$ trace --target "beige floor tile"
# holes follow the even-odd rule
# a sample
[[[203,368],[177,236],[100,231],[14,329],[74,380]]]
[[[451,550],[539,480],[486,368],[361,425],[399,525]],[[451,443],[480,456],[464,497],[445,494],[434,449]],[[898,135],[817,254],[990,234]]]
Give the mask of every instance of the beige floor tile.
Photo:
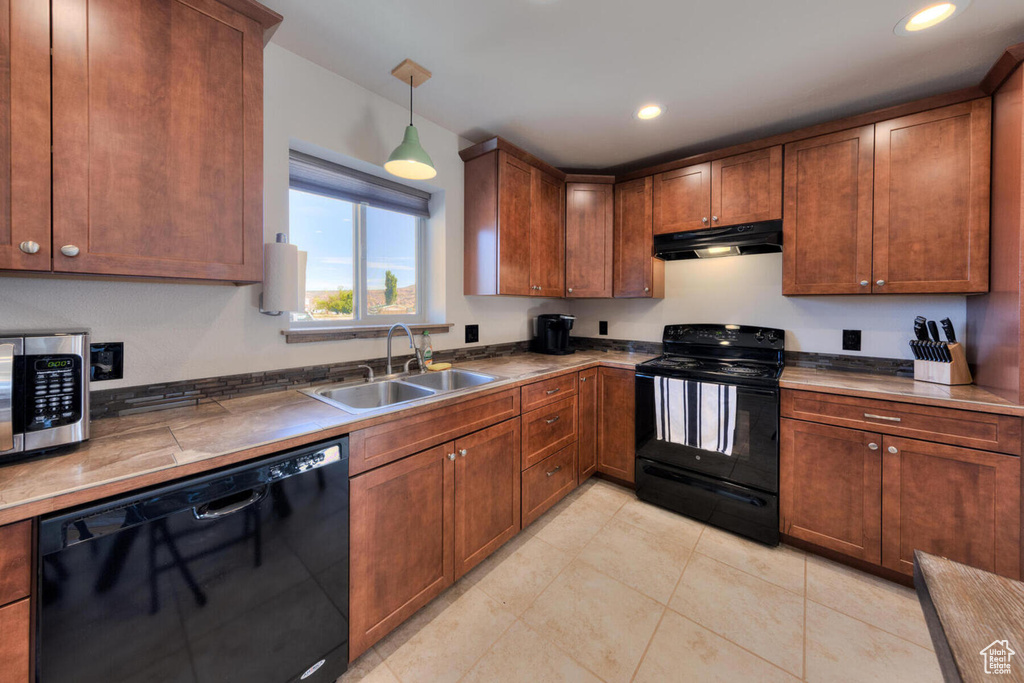
[[[695,546],[705,526],[700,522],[639,500],[632,500],[624,504],[616,514],[617,518],[638,527],[678,542],[690,548]]]
[[[599,479],[590,478],[573,492],[576,498],[605,511],[612,513],[616,512],[623,504],[636,499],[635,493],[627,488]]]
[[[518,619],[482,659],[476,665],[462,681],[466,683],[520,683],[600,683],[600,680],[555,645]]]
[[[802,676],[803,640],[803,597],[699,553],[694,553],[670,602],[671,608],[711,630],[798,676]]]
[[[565,505],[560,504],[554,508],[555,514],[542,516],[534,525],[534,535],[559,549],[572,555],[577,554],[612,517],[616,510],[605,507],[595,506],[592,501],[576,498],[564,501]]]
[[[634,680],[637,683],[659,683],[684,679],[706,683],[732,683],[736,681],[755,681],[763,683],[796,683],[799,679],[669,609],[663,618],[655,634]]]
[[[468,671],[514,621],[514,616],[481,591],[474,588],[458,598],[386,657],[387,666],[405,683],[456,681]]]
[[[539,594],[552,582],[557,575],[571,560],[571,556],[539,538],[527,536],[524,542],[516,545],[511,552],[500,556],[496,553],[465,578],[474,581],[477,587],[517,616],[522,614]]]
[[[806,680],[810,682],[883,682],[898,681],[902,683],[939,682],[943,679],[933,652],[814,602],[807,601],[807,627]]]
[[[658,535],[614,518],[582,549],[578,558],[627,585],[664,604],[668,602],[690,555],[690,548]]]
[[[399,683],[397,679],[384,663],[383,659],[375,650],[371,648],[350,665],[347,671],[336,683]]]
[[[451,588],[443,593],[418,611],[380,641],[373,646],[385,660],[403,645],[440,616],[451,604],[454,596]]]
[[[929,649],[933,647],[916,593],[911,589],[855,569],[814,556],[808,556],[807,574],[807,598],[877,627]]]
[[[585,662],[589,669],[609,683],[625,682],[630,679],[663,612],[662,605],[581,562],[573,561],[523,615],[523,620],[545,637],[550,639],[579,662]]]
[[[707,527],[696,545],[697,551],[713,558],[784,588],[803,594],[805,578],[805,553],[797,549],[782,545],[772,548],[712,527]]]

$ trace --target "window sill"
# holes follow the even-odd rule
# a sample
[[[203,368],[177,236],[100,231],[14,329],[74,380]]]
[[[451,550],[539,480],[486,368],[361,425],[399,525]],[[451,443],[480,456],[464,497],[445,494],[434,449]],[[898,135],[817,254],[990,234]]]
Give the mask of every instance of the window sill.
[[[302,343],[386,337],[392,325],[365,325],[340,328],[315,328],[282,330],[281,334],[286,337],[286,343]],[[448,333],[454,325],[453,323],[440,323],[436,324],[408,324],[409,329],[415,334],[426,331],[432,334],[439,334]]]

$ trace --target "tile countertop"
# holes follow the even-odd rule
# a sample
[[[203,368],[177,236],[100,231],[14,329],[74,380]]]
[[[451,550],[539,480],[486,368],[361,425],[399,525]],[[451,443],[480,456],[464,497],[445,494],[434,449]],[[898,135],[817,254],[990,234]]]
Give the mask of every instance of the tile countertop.
[[[477,370],[505,378],[476,389],[428,398],[368,414],[354,415],[292,390],[227,399],[199,405],[94,421],[91,426],[91,438],[71,452],[54,454],[0,466],[0,525],[93,501],[341,435],[367,427],[518,386],[566,372],[601,365],[629,368],[656,356],[623,352],[582,351],[564,357],[528,353],[459,363],[458,368]]]
[[[793,389],[902,402],[1024,417],[1024,406],[1018,405],[975,385],[950,386],[912,380],[912,378],[858,373],[843,371],[796,367],[791,366],[784,369],[780,382],[782,389]]]

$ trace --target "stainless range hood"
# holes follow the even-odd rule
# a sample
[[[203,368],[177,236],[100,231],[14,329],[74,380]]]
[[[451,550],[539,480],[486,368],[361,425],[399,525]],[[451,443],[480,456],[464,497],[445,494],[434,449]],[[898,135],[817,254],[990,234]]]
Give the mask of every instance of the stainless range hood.
[[[720,228],[712,228],[654,236],[654,244],[655,256],[664,260],[675,260],[699,258],[710,258],[751,254],[776,253],[782,251],[782,220],[775,220]]]

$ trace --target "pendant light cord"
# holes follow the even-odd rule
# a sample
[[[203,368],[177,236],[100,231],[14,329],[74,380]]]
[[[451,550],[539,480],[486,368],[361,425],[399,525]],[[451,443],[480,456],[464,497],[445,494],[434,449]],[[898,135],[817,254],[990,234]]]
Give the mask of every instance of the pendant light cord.
[[[410,77],[410,126],[414,125],[413,124],[413,77],[411,74]]]

